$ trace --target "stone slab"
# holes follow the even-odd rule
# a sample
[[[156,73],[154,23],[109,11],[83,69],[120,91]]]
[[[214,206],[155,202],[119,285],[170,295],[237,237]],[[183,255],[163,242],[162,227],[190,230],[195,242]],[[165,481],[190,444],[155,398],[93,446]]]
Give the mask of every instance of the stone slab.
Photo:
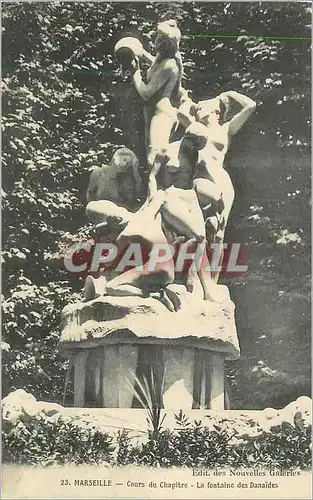
[[[68,351],[79,348],[89,348],[116,343],[163,344],[198,348],[216,351],[223,353],[226,359],[238,359],[240,352],[234,316],[234,303],[229,299],[222,303],[204,301],[194,302],[175,312],[171,312],[160,302],[154,298],[103,296],[88,302],[81,302],[69,305],[64,308],[62,314],[62,332],[60,340],[60,348],[63,355],[68,355]]]

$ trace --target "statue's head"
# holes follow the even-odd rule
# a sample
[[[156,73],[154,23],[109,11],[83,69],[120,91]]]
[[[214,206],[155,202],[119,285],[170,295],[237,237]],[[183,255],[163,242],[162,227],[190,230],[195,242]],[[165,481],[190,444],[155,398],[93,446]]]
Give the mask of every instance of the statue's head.
[[[170,21],[165,21],[158,24],[157,28],[155,44],[155,48],[158,53],[162,56],[167,57],[173,57],[179,49],[179,45],[181,37],[181,33],[179,29],[175,20],[168,20]]]
[[[198,103],[195,115],[197,120],[201,123],[207,126],[215,124],[219,124],[221,119],[221,106],[219,97],[213,99],[203,100]]]
[[[197,106],[195,114],[197,120],[207,126],[217,124],[221,124],[225,123],[226,119],[226,115],[229,107],[229,102],[228,98],[224,98],[216,97],[216,98],[200,101]]]
[[[184,146],[192,150],[196,150],[198,151],[204,148],[207,142],[207,129],[205,125],[199,122],[194,122],[186,129],[183,140]]]
[[[137,157],[133,151],[127,148],[119,148],[114,154],[111,161],[111,165],[117,170],[121,172],[124,172],[128,170],[133,165],[135,165],[135,167],[138,167],[139,162]]]

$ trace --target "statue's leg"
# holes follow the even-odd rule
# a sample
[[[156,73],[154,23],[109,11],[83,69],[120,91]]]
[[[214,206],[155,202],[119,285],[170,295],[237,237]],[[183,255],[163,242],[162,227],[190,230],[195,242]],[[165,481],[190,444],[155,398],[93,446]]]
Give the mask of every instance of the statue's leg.
[[[148,170],[149,174],[148,183],[147,197],[146,202],[152,199],[156,194],[158,190],[159,186],[158,187],[157,177],[159,173],[163,166],[165,166],[166,162],[168,158],[166,154],[166,149],[158,150],[153,149],[149,147],[148,158]]]
[[[177,115],[175,109],[171,105],[169,99],[163,99],[157,106],[151,119],[149,127],[147,154],[149,176],[148,187],[148,198],[154,195],[158,187],[157,185],[156,178],[161,168],[165,164],[168,159],[166,154],[172,130],[174,125],[177,121]]]
[[[220,186],[211,181],[206,179],[199,178],[194,180],[193,184],[201,207],[205,218],[216,215],[216,214],[221,212],[224,208],[223,203],[223,199],[222,192]]]
[[[159,102],[152,117],[150,122],[149,135],[149,148],[157,151],[161,151],[167,148],[169,141],[172,129],[174,125],[177,121],[177,113],[175,109],[170,103],[169,99],[164,99]]]
[[[137,220],[133,219],[133,227],[127,226],[118,239],[118,245],[122,247],[128,242],[128,244],[139,242],[139,246],[142,253],[141,257],[144,262],[144,254],[149,256],[148,261],[142,266],[133,268],[117,276],[108,282],[106,288],[106,294],[111,295],[128,295],[130,290],[132,295],[140,295],[158,291],[174,281],[174,263],[172,254],[169,251],[168,259],[163,262],[157,262],[159,260],[153,251],[155,245],[167,246],[168,242],[162,229],[162,222],[160,214],[154,215],[161,202],[154,198],[146,210],[140,213]],[[152,260],[155,255],[155,261]]]
[[[147,294],[158,291],[174,281],[174,261],[170,251],[167,261],[159,262],[156,255],[154,262],[152,256],[155,244],[163,246],[168,244],[162,229],[162,224],[161,215],[156,213],[161,202],[162,197],[162,193],[156,197],[161,199],[154,199],[147,205],[146,210],[140,213],[137,220],[133,219],[133,227],[127,227],[118,239],[120,244],[125,244],[125,241],[132,242],[141,241],[140,246],[142,251],[149,251],[149,260],[142,266],[133,268],[117,276],[108,282],[106,288],[106,293],[110,295],[127,295],[129,291],[137,295]],[[142,236],[135,236],[140,234]]]
[[[195,240],[199,242],[204,241],[205,237],[205,229],[203,216],[196,196],[194,190],[184,190],[179,188],[171,187],[166,190],[166,193],[165,201],[161,208],[162,217],[178,234]]]
[[[206,215],[208,217],[212,215],[219,214],[227,219],[229,215],[234,199],[234,189],[228,173],[222,168],[217,179],[213,181],[201,178],[195,179],[193,183],[201,208],[207,212]]]
[[[191,265],[188,272],[186,287],[190,293],[195,293],[195,286],[199,280],[201,284],[203,292],[203,299],[208,301],[217,302],[223,302],[225,299],[225,291],[223,286],[217,284],[215,278],[207,252],[206,241],[199,243],[196,254],[195,265]]]
[[[148,297],[149,295],[148,293],[135,286],[127,284],[123,284],[114,286],[114,284],[106,287],[106,295],[121,296],[133,296],[144,297]]]
[[[219,175],[218,184],[207,179],[198,178],[194,180],[194,187],[206,221],[206,234],[207,240],[211,243],[223,243],[228,216],[230,212],[234,197],[234,190],[229,176],[227,172],[223,170]],[[203,277],[203,282],[206,282],[206,295],[210,301],[210,297],[217,296],[212,285],[217,283],[220,275],[220,269],[223,259],[223,248],[218,249],[216,246],[213,251],[218,253],[219,257],[218,261],[214,263],[214,267],[210,272],[210,279],[206,273]]]
[[[89,220],[96,224],[100,223],[109,219],[118,221],[122,225],[126,223],[131,219],[132,215],[126,208],[119,206],[112,202],[107,200],[98,200],[89,202],[86,208],[86,214]]]
[[[164,265],[159,264],[155,270],[148,270],[146,265],[144,266],[144,270],[136,268],[130,270],[114,278],[107,283],[105,293],[108,295],[125,295],[148,296],[150,292],[156,292],[165,287],[174,281],[174,263],[172,258],[169,262],[164,263]]]
[[[197,274],[202,286],[203,290],[204,300],[213,300],[213,291],[215,287],[215,282],[213,281],[210,262],[209,261],[206,247],[207,243],[206,240],[199,244],[198,252],[201,257],[196,264],[196,270]],[[196,272],[195,271],[192,265],[189,272],[191,276],[187,277],[195,282],[195,278],[191,275]]]
[[[215,292],[216,284],[213,279],[212,276],[210,264],[208,260],[207,261],[205,268],[200,268],[199,272],[198,270],[198,274],[203,290],[204,296],[204,300],[215,301],[216,297],[214,293]]]
[[[201,270],[197,271],[193,270],[191,265],[190,267],[187,274],[186,283],[186,287],[187,291],[195,297],[197,296],[203,300],[204,298],[205,300],[205,285],[204,287],[201,278],[200,280],[201,274]]]
[[[131,296],[148,297],[149,293],[137,287],[132,284],[124,283],[119,283],[115,278],[107,282],[106,278],[103,276],[96,278],[90,275],[85,279],[84,296],[83,302],[87,302],[96,298],[100,296],[108,295],[121,296]],[[123,277],[125,275],[121,275],[117,278]],[[108,287],[109,282],[110,284]]]

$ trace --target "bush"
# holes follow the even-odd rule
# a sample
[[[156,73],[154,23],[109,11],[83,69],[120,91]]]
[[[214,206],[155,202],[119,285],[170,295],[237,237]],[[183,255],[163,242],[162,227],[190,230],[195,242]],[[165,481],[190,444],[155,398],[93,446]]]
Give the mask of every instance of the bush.
[[[156,436],[143,445],[142,449],[136,458],[138,464],[166,467],[177,466],[198,467],[214,467],[228,464],[231,456],[231,448],[228,444],[229,439],[225,431],[210,430],[206,427],[202,427],[199,421],[187,429],[182,429],[176,432],[166,430],[162,431]]]
[[[310,446],[311,440],[311,426],[304,428],[300,428],[285,424],[273,430],[269,433],[263,434],[254,441],[243,446],[239,446],[234,449],[237,456],[236,460],[238,465],[245,465],[250,464],[250,466],[259,465],[271,467],[288,468],[298,467],[307,468],[311,468],[312,459]]]
[[[51,422],[44,419],[35,419],[25,423],[19,421],[16,425],[8,427],[4,427],[2,431],[2,451],[3,461],[7,463],[37,465],[45,466],[55,464],[66,464],[70,463],[81,464],[93,464],[101,462],[106,462],[110,459],[110,455],[112,438],[106,434],[101,432],[82,428],[74,424],[60,420]]]
[[[42,419],[35,419],[27,422],[4,426],[2,434],[4,463],[40,465],[65,464],[71,463],[82,464],[92,464],[108,462],[112,465],[144,465],[162,467],[184,466],[189,467],[244,467],[311,468],[311,427],[299,428],[284,424],[267,433],[263,433],[255,439],[243,440],[234,443],[229,433],[217,426],[212,430],[198,422],[190,423],[182,413],[176,416],[177,429],[152,431],[148,435],[148,440],[140,446],[133,446],[130,436],[126,430],[120,431],[117,436],[117,454],[113,453],[113,436],[88,428],[83,428],[73,423],[64,422],[60,419],[53,422]]]
[[[232,443],[232,437],[224,430],[217,426],[212,430],[195,421],[192,425],[181,413],[175,417],[179,428],[175,431],[162,430],[157,433],[151,432],[148,440],[141,448],[133,449],[123,434],[120,446],[122,453],[117,460],[119,464],[135,463],[142,465],[165,467],[179,466],[196,467],[219,467],[223,466],[242,467],[252,467],[250,466],[289,468],[297,467],[306,468],[311,467],[311,426],[304,428],[299,428],[284,424],[267,433],[263,433],[255,439],[243,440],[237,444]]]

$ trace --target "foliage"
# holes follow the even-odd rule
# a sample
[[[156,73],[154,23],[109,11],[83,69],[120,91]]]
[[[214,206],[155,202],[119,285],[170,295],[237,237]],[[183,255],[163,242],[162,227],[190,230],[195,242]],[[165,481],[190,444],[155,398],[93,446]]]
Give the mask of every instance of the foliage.
[[[118,446],[117,447],[116,461],[116,465],[132,465],[136,463],[139,448],[132,446],[131,440],[128,432],[124,429],[118,432],[117,439]]]
[[[11,348],[3,353],[3,385],[4,393],[9,392],[13,389],[23,388],[30,391],[35,387],[37,397],[43,399],[52,399],[61,403],[62,393],[60,389],[64,384],[64,377],[68,362],[60,357],[57,346],[59,336],[60,310],[65,304],[78,298],[66,282],[52,282],[44,286],[36,286],[22,275],[10,298],[3,302],[3,318],[4,322],[3,337],[10,340]]]
[[[236,189],[236,199],[229,224],[228,240],[243,243],[250,271],[243,276],[226,280],[237,308],[237,322],[243,358],[227,367],[233,407],[260,407],[285,404],[298,395],[310,393],[309,257],[310,253],[310,151],[310,42],[294,37],[309,37],[310,5],[302,2],[154,3],[17,2],[3,4],[2,99],[3,155],[3,272],[4,342],[12,347],[4,352],[4,394],[16,388],[26,388],[38,396],[60,401],[66,367],[57,350],[61,309],[68,301],[75,300],[83,285],[81,278],[67,273],[61,265],[63,246],[90,235],[84,215],[85,195],[90,168],[108,161],[114,150],[122,144],[133,149],[140,156],[142,172],[145,177],[142,134],[133,132],[141,127],[141,103],[132,86],[122,80],[112,56],[114,42],[124,34],[134,34],[140,37],[146,49],[151,49],[151,34],[158,20],[175,16],[184,34],[181,45],[185,71],[184,85],[195,99],[202,99],[230,89],[242,91],[257,101],[257,113],[233,143],[226,162]],[[234,38],[219,38],[212,35],[239,34]]]
[[[294,467],[309,468],[311,467],[312,458],[310,446],[312,435],[312,431],[311,427],[301,428],[285,424],[274,429],[269,433],[260,436],[253,441],[243,446],[238,445],[234,454],[236,456],[235,463],[239,465],[243,465],[258,466],[279,467],[283,469],[289,469]]]
[[[23,464],[49,466],[47,465],[72,463],[79,464],[93,464],[108,461],[110,457],[112,440],[107,434],[80,427],[72,423],[60,420],[54,421],[48,421],[44,419],[33,419],[26,423],[20,421],[15,425],[9,428],[4,426],[2,432],[2,447],[3,459],[5,463]]]
[[[4,426],[2,431],[3,459],[5,463],[45,465],[74,463],[79,464],[92,464],[109,462],[113,465],[143,465],[163,467],[181,466],[214,468],[220,466],[243,467],[311,468],[311,428],[295,428],[288,424],[280,426],[249,441],[242,441],[234,444],[226,431],[216,426],[213,430],[198,422],[190,423],[181,411],[176,417],[177,429],[173,431],[162,429],[158,432],[150,433],[147,441],[140,446],[134,446],[127,431],[120,431],[117,437],[117,454],[113,445],[114,437],[86,427],[80,427],[73,423],[64,422],[60,419],[53,422],[41,419],[36,419]]]
[[[131,447],[125,435],[121,435],[120,445],[122,454],[116,459],[118,464],[134,463],[144,465],[166,467],[178,466],[201,467],[219,467],[223,466],[240,467],[266,467],[291,468],[295,467],[306,468],[311,467],[311,427],[303,428],[294,427],[288,424],[281,425],[269,432],[260,434],[257,438],[249,440],[242,440],[234,444],[230,435],[217,425],[213,431],[198,421],[191,423],[181,411],[175,416],[177,427],[176,431],[162,430],[156,434],[150,436],[149,440],[138,449]]]
[[[151,367],[148,379],[144,374],[142,380],[138,377],[128,376],[125,382],[135,398],[140,402],[141,406],[147,410],[147,419],[150,429],[151,435],[158,434],[162,428],[162,427],[166,414],[162,414],[162,398],[164,383],[164,375],[161,381],[159,381],[152,367]]]
[[[138,458],[139,463],[147,465],[164,467],[186,465],[184,466],[195,467],[200,465],[206,467],[213,467],[227,464],[229,457],[229,449],[228,444],[229,438],[224,430],[212,430],[202,425],[200,421],[189,424],[182,413],[176,417],[179,429],[175,432],[164,430],[160,432],[155,436],[150,438],[148,442],[144,444]]]

